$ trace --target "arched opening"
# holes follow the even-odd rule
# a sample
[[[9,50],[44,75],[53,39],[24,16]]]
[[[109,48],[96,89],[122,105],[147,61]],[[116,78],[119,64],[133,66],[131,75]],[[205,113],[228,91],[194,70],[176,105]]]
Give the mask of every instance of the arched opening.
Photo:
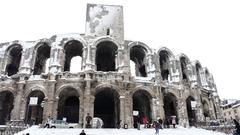
[[[81,72],[81,69],[78,67],[82,67],[82,57],[78,56],[76,56],[71,59],[71,64],[69,64],[73,66],[70,67],[70,72],[74,73]]]
[[[43,108],[42,104],[44,100],[45,96],[43,92],[39,90],[35,90],[37,91],[32,91],[29,95],[27,99],[26,115],[25,119],[26,117],[26,123],[36,125],[41,124],[43,119]]]
[[[187,111],[189,123],[189,126],[194,126],[196,123],[196,111],[195,113],[196,109],[196,105],[195,107],[196,103],[197,102],[193,102],[196,100],[192,97],[190,96],[186,99]]]
[[[76,40],[72,40],[68,42],[67,42],[64,47],[65,53],[65,58],[64,71],[70,71],[70,68],[73,66],[75,65],[71,65],[71,60],[74,56],[78,56],[82,57],[83,50],[82,52],[83,47],[82,43]],[[83,67],[77,67],[80,69]]]
[[[183,81],[188,82],[187,69],[187,63],[188,65],[187,60],[185,57],[181,57],[180,60],[182,73],[182,77]]]
[[[100,43],[97,46],[96,57],[96,61],[97,71],[116,71],[116,62],[115,64],[117,52],[118,48],[117,45],[110,41],[104,41]]]
[[[117,121],[119,121],[120,108],[119,99],[119,95],[115,90],[108,88],[103,88],[95,95],[94,108],[94,117],[98,117],[102,119],[104,124],[103,127],[106,128],[115,128],[116,126]]]
[[[130,69],[131,75],[135,77],[136,76],[136,72],[134,71],[136,71],[135,67],[136,69],[136,66],[134,62],[135,61],[130,60]]]
[[[13,108],[14,95],[11,92],[7,91],[2,91],[4,92],[0,92],[0,125],[5,125],[6,123],[6,122],[10,121],[11,112]]]
[[[137,122],[140,122],[140,124],[143,124],[143,119],[145,116],[150,124],[152,122],[152,118],[151,105],[150,106],[151,102],[151,95],[147,92],[144,90],[139,90],[134,93],[132,99],[133,97],[133,111],[138,112],[138,115],[133,116],[134,120],[134,128],[137,128]]]
[[[217,114],[217,110],[215,104],[213,104],[214,114],[215,118],[218,119]]]
[[[130,60],[132,60],[135,64],[135,72],[136,76],[143,77],[147,77],[145,61],[146,61],[146,54],[147,50],[143,47],[139,45],[135,45],[137,46],[133,46],[130,50]]]
[[[206,120],[206,118],[210,118],[209,106],[207,102],[208,101],[203,100],[202,104],[203,106],[203,114],[205,118]]]
[[[200,75],[202,71],[201,72],[202,68],[201,66],[198,62],[196,65],[196,71],[197,81],[200,86],[201,84],[201,75]]]
[[[37,49],[36,57],[35,62],[33,74],[36,75],[40,75],[41,73],[45,73],[46,71],[46,65],[47,67],[46,62],[49,57],[50,59],[50,55],[51,47],[46,43],[41,43],[41,44]]]
[[[59,97],[58,108],[58,112],[57,119],[61,119],[66,118],[66,121],[70,123],[78,123],[79,121],[79,106],[80,108],[79,96],[78,92],[74,88],[68,87],[70,88],[66,88],[60,93]]]
[[[46,61],[46,62],[45,66],[46,64],[45,69],[45,73],[48,73],[49,71],[50,59],[49,57]]]
[[[160,65],[161,75],[163,80],[168,80],[169,78],[169,55],[170,55],[166,50],[162,50],[161,52],[160,50],[159,57],[159,61]]]
[[[177,121],[178,120],[177,105],[178,107],[177,102],[177,98],[172,93],[168,93],[164,95],[164,107],[165,115],[165,119],[169,119],[173,116],[176,116]]]
[[[21,59],[22,53],[22,46],[18,44],[17,44],[13,45],[13,46],[9,48],[7,56],[6,74],[9,76],[16,74],[18,73],[16,72],[18,72]]]

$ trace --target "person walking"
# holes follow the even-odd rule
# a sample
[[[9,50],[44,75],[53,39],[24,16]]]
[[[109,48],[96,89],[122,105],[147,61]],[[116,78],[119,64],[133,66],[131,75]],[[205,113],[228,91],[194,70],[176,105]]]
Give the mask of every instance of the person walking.
[[[89,114],[88,112],[86,118],[87,123],[86,124],[86,128],[91,128],[91,123],[90,123],[92,119],[92,118]]]
[[[86,135],[85,131],[83,129],[79,135]]]
[[[233,135],[240,135],[240,126],[237,120],[235,119],[233,119],[233,121],[235,125],[236,133]]]
[[[158,135],[159,135],[159,131],[160,123],[158,121],[154,121],[155,129],[155,134]]]
[[[44,127],[44,128],[48,127],[46,128],[50,128],[50,123],[51,119],[49,115],[48,117]]]
[[[176,116],[172,116],[172,122],[173,128],[175,128],[176,122]]]

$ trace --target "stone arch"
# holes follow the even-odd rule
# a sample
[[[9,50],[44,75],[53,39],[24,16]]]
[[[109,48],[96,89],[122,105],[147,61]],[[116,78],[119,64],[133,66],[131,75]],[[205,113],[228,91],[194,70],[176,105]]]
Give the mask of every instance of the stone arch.
[[[188,69],[189,63],[190,65],[190,59],[187,57],[188,56],[182,53],[178,55],[177,54],[177,58],[180,62],[182,77],[182,79],[187,82],[189,81],[189,74],[188,70],[191,70],[189,69]]]
[[[165,96],[163,97],[164,99],[163,98],[164,105],[165,119],[168,119],[172,117],[172,116],[176,116],[177,120],[178,118],[178,99],[176,95],[173,93],[169,92],[163,95]]]
[[[45,97],[46,97],[44,92],[40,89],[31,89],[33,90],[29,91],[29,95],[28,93],[25,98],[26,98],[27,103],[26,106],[26,110],[25,119],[26,123],[35,125],[42,124],[43,118],[43,105]],[[31,102],[35,99],[36,102]]]
[[[94,117],[98,117],[102,119],[104,124],[104,128],[115,128],[116,126],[117,121],[121,120],[120,119],[120,102],[119,98],[120,94],[119,95],[118,89],[116,89],[110,85],[100,85],[95,88],[95,94],[94,92],[95,97],[94,104]]]
[[[128,50],[130,57],[129,64],[131,60],[132,61],[135,63],[135,67],[129,67],[131,68],[135,68],[135,75],[138,76],[143,77],[147,77],[147,56],[152,53],[151,49],[145,44],[141,42],[131,42],[128,46]]]
[[[193,66],[195,67],[196,74],[196,78],[199,85],[203,85],[201,83],[202,78],[201,80],[202,75],[201,75],[203,71],[203,69],[201,63],[197,60],[193,62]]]
[[[190,97],[189,95],[186,99],[186,105],[187,109],[186,107],[188,117],[189,125],[190,126],[194,126],[196,123],[196,117],[197,119],[196,115],[195,108],[192,108],[192,101],[196,101],[194,97],[190,95]]]
[[[2,90],[4,91],[0,91],[0,125],[5,125],[6,123],[6,122],[10,121],[11,117],[11,112],[14,106],[14,94],[9,90]]]
[[[6,49],[5,54],[5,62],[6,60],[5,69],[5,74],[7,74],[9,76],[16,74],[19,70],[22,54],[22,52],[23,48],[21,44],[17,43],[14,43],[12,44]]]
[[[68,88],[76,89],[78,93],[79,96],[83,96],[83,92],[81,90],[77,90],[81,88],[77,87],[76,87],[70,84],[66,84],[64,85],[63,85],[57,89],[55,95],[56,97],[54,98],[59,98],[60,93],[65,89]]]
[[[58,104],[57,115],[57,119],[61,119],[66,118],[66,121],[70,123],[78,123],[80,118],[79,116],[80,110],[79,112],[80,104],[80,95],[78,90],[73,87],[63,87],[61,91],[60,90],[57,96],[58,96]]]
[[[95,87],[95,90],[93,94],[94,96],[99,92],[100,92],[101,89],[108,88],[116,90],[116,93],[117,91],[118,95],[122,95],[123,94],[121,90],[121,88],[120,90],[118,86],[115,86],[117,85],[102,83],[104,84],[100,84]]]
[[[75,40],[81,43],[82,43],[83,47],[83,48],[87,47],[87,44],[85,39],[79,34],[60,34],[56,35],[55,34],[52,38],[51,36],[51,40],[54,40],[59,42],[63,49],[64,47],[67,42]]]
[[[83,43],[78,40],[67,40],[67,43],[66,41],[63,47],[65,51],[64,50],[65,54],[64,70],[65,71],[70,71],[71,63],[71,59],[77,56],[80,56],[83,60],[83,50],[84,46]],[[84,61],[81,61],[81,66],[83,62]],[[81,67],[80,67],[81,69],[83,68]]]
[[[40,85],[37,85],[33,86],[27,89],[23,96],[23,98],[27,99],[27,98],[30,94],[31,92],[35,91],[39,91],[43,92],[45,99],[49,99],[48,98],[47,90],[42,86]]]
[[[96,47],[102,42],[108,41],[111,42],[116,45],[119,50],[121,47],[120,43],[117,42],[117,41],[110,37],[99,37],[101,38],[97,38],[93,43],[93,46]]]
[[[131,98],[135,92],[139,90],[143,90],[150,94],[150,97],[153,98],[157,98],[156,92],[155,94],[150,88],[145,86],[139,85],[140,86],[136,86],[132,91],[131,89],[130,94]]]
[[[117,58],[117,53],[119,45],[118,46],[117,42],[113,42],[115,41],[110,39],[112,38],[102,38],[93,43],[95,47],[96,45],[96,53],[95,60],[96,70],[99,71],[105,71],[103,72],[112,71],[116,71],[116,67],[117,63],[116,64]]]
[[[34,48],[34,54],[33,61],[34,65],[33,72],[34,75],[39,75],[44,72],[45,72],[46,66],[47,66],[46,62],[50,57],[51,50],[50,41],[46,40],[41,40],[37,42]]]
[[[149,92],[145,90],[141,89],[140,89],[136,90],[136,91],[132,93],[132,108],[133,110],[131,111],[135,111],[138,112],[138,115],[134,115],[133,118],[133,122],[134,128],[137,128],[137,123],[140,122],[140,124],[143,124],[143,117],[145,120],[146,118],[149,123],[153,122],[152,121],[152,110],[153,112],[152,103],[152,98],[153,98]]]
[[[159,65],[161,73],[162,79],[165,80],[169,80],[170,74],[170,61],[174,59],[174,56],[172,52],[168,48],[164,47],[163,47],[159,49],[157,54],[158,54]]]
[[[204,117],[207,118],[207,117],[210,118],[210,108],[209,110],[210,105],[209,101],[207,99],[203,98],[202,99],[203,113]]]

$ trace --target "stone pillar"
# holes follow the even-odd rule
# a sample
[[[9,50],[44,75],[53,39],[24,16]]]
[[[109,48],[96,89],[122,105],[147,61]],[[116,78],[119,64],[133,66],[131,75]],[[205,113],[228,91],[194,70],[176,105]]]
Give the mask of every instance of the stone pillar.
[[[179,66],[179,62],[176,60],[171,60],[169,63],[169,65],[170,69],[169,67],[170,72],[169,70],[170,74],[170,82],[177,83],[181,82],[180,81],[180,74],[179,70],[180,72]]]
[[[128,96],[130,95],[125,95],[125,115],[126,113],[125,120],[125,124],[127,124],[129,128],[133,128],[133,107],[132,109],[133,105],[132,97]]]
[[[179,125],[180,125],[184,127],[188,127],[189,125],[187,111],[186,102],[184,96],[184,91],[182,90],[180,90],[180,98],[178,100],[179,105],[178,103],[179,117]]]
[[[91,47],[89,44],[85,49],[84,47],[84,52],[87,54],[83,56],[86,56],[85,66],[84,70],[91,70],[92,68],[91,55]]]
[[[50,116],[52,115],[48,113],[52,110],[51,109],[49,106],[49,102],[51,102],[47,100],[49,99],[45,97],[43,101],[42,102],[41,107],[43,107],[43,117],[42,115],[43,119],[42,123],[45,123],[46,119],[47,121],[48,116]]]
[[[157,105],[157,99],[156,98],[152,98],[150,102],[151,104],[152,116],[152,120],[157,120],[157,116],[158,118],[157,113],[158,109],[156,108],[158,108]]]
[[[23,120],[23,118],[21,118],[21,115],[25,115],[20,113],[25,113],[23,112],[22,111],[22,107],[25,108],[21,105],[23,105],[23,99],[22,101],[23,96],[22,98],[23,94],[23,91],[25,83],[26,82],[22,81],[18,83],[18,86],[16,92],[17,90],[17,93],[14,99],[14,107],[12,111],[11,112],[11,120]]]
[[[86,79],[85,77],[86,85],[84,93],[84,97],[83,99],[84,105],[83,103],[84,109],[83,119],[84,123],[83,125],[85,128],[86,120],[87,113],[91,114],[89,115],[93,117],[94,117],[94,99],[95,99],[91,94],[91,79],[89,74],[87,72],[86,74]]]
[[[97,52],[96,46],[90,46],[91,51],[90,49],[91,52],[90,56],[91,64],[91,69],[96,70],[97,70],[97,66],[95,60],[96,62],[96,50]]]
[[[147,71],[147,76],[153,78],[155,77],[155,70],[156,70],[153,60],[153,55],[152,54],[148,54],[147,57],[147,67],[146,71],[147,69],[146,73]]]
[[[53,104],[52,117],[53,119],[57,119],[58,109],[58,107],[59,97],[55,97],[55,100],[53,100]]]
[[[51,48],[51,54],[50,59],[49,72],[52,73],[57,73],[63,71],[64,62],[65,56],[64,49],[60,47],[58,47],[57,43],[55,46]]]
[[[119,97],[120,103],[120,120],[122,120],[121,125],[122,128],[123,126],[123,124],[126,123],[125,114],[125,96],[123,95]]]

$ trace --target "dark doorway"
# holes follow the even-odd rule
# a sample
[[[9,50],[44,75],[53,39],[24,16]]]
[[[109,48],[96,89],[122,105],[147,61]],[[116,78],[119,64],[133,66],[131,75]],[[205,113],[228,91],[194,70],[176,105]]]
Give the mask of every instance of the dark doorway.
[[[120,106],[119,105],[119,97],[118,93],[114,90],[109,88],[105,88],[103,89],[95,95],[94,108],[94,117],[98,117],[102,119],[104,124],[103,127],[106,128],[115,128],[116,126],[117,121],[119,121]]]
[[[183,81],[188,82],[187,69],[187,63],[188,65],[187,60],[185,57],[181,57],[180,60],[182,73],[182,77]]]
[[[160,65],[161,75],[163,80],[168,80],[169,78],[169,56],[170,54],[165,50],[163,50],[159,52],[159,59]]]
[[[0,92],[0,125],[5,125],[7,121],[9,121],[10,120],[11,112],[13,108],[13,103],[14,97],[12,93],[8,91],[2,91],[4,92]]]
[[[19,67],[21,59],[22,53],[22,49],[21,45],[17,44],[13,45],[13,46],[9,48],[7,58],[6,73],[9,76],[16,74],[17,74]]]
[[[76,40],[72,40],[72,41],[67,42],[64,47],[65,53],[65,58],[64,71],[70,71],[71,63],[71,59],[74,57],[78,56],[82,57],[83,50],[82,52],[83,46],[81,42],[80,44],[80,42]],[[80,69],[82,68],[80,67],[79,67]]]
[[[176,119],[178,119],[177,106],[178,106],[177,104],[177,100],[175,96],[171,93],[168,93],[164,95],[164,104],[165,118],[168,119],[172,117],[170,116],[176,116]]]
[[[78,123],[79,121],[79,106],[80,108],[79,96],[77,96],[78,94],[76,90],[72,88],[67,88],[61,92],[59,97],[58,110],[58,114],[57,119],[61,119],[66,118],[66,121],[70,123]]]
[[[202,103],[203,107],[203,114],[206,119],[208,117],[209,119],[210,115],[209,112],[210,114],[209,109],[209,105],[208,104],[204,99]]]
[[[138,116],[134,116],[134,128],[137,128],[137,122],[140,122],[140,124],[143,124],[143,118],[146,116],[149,123],[153,122],[152,121],[151,109],[150,102],[151,97],[149,93],[144,90],[139,90],[134,93],[132,99],[133,97],[133,111],[138,111],[139,113],[139,115]]]
[[[194,111],[197,111],[193,109],[191,105],[191,101],[195,101],[196,100],[192,97],[190,96],[186,99],[187,111],[189,123],[189,126],[195,126],[196,122],[196,112]]]
[[[46,61],[49,57],[50,59],[50,50],[51,50],[50,46],[46,43],[39,43],[42,45],[39,45],[38,49],[37,47],[37,52],[35,62],[34,70],[33,74],[35,75],[39,75],[44,72],[45,72],[46,66]]]
[[[27,105],[26,110],[27,108],[26,115],[26,123],[35,125],[42,124],[43,116],[43,106],[40,105],[43,103],[45,97],[43,92],[42,92],[38,90],[36,91],[34,91],[29,94],[27,101]],[[32,97],[36,97],[38,98],[37,100],[37,104],[33,105],[29,105],[30,101],[31,96]]]
[[[118,47],[113,42],[109,41],[105,41],[100,43],[97,45],[96,57],[96,61],[97,71],[116,71],[116,66],[115,68],[116,64],[115,61]]]
[[[137,46],[133,46],[130,50],[130,60],[132,60],[135,64],[135,68],[136,76],[143,77],[147,77],[146,68],[146,54],[147,50],[143,47],[139,45],[135,45]]]

